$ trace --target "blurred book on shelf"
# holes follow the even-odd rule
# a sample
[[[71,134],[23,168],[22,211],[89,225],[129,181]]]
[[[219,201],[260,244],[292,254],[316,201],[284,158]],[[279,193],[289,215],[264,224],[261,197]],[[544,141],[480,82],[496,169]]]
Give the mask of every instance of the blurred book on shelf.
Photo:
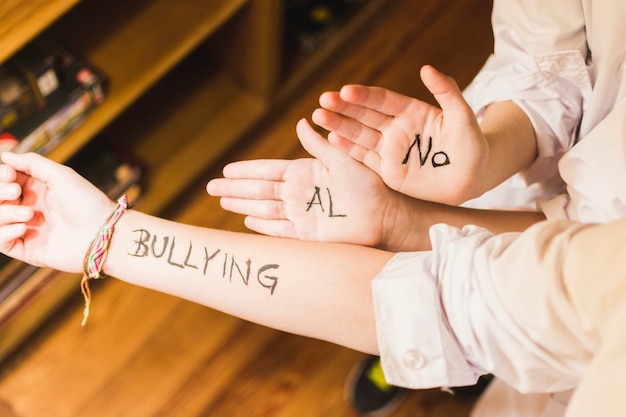
[[[104,101],[107,79],[101,72],[49,39],[43,38],[34,41],[6,62],[0,66],[0,150],[11,150],[17,152],[27,152],[32,151],[44,154],[48,152],[85,119],[87,115]]]
[[[59,272],[35,267],[0,255],[0,362],[10,353],[27,337],[32,333],[73,294],[80,293],[78,281],[69,280]],[[142,170],[138,162],[126,152],[112,148],[104,138],[98,137],[92,140],[66,163],[102,190],[112,199],[117,199],[123,194],[127,194],[130,203],[135,204],[141,196],[141,180]]]
[[[284,20],[286,37],[289,44],[294,45],[303,52],[313,52],[337,30],[359,11],[359,9],[369,0],[286,0],[285,5],[285,15]]]

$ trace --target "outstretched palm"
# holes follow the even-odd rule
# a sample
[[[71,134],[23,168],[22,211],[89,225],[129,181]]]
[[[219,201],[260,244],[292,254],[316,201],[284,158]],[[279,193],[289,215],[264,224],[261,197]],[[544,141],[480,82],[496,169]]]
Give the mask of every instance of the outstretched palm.
[[[235,162],[224,168],[224,178],[211,180],[207,185],[208,192],[212,195],[221,197],[221,204],[225,209],[246,215],[245,225],[250,229],[263,234],[315,241],[340,242],[367,245],[374,245],[380,240],[386,211],[395,193],[385,186],[377,174],[332,146],[302,119],[297,126],[298,135],[304,147],[314,158],[291,160],[259,160]]]
[[[345,86],[340,92],[325,92],[320,98],[321,109],[314,111],[313,118],[315,123],[328,130],[331,143],[356,160],[376,171],[390,188],[416,198],[450,204],[459,204],[472,196],[474,185],[488,154],[488,146],[472,110],[464,100],[460,91],[454,80],[439,73],[431,67],[423,67],[422,79],[442,108],[381,88],[352,85]]]

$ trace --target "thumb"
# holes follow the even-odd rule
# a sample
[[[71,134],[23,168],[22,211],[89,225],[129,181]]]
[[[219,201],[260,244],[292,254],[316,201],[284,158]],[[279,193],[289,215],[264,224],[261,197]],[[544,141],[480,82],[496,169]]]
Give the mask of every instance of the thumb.
[[[304,119],[299,120],[296,126],[296,130],[298,138],[304,149],[312,156],[320,161],[327,166],[335,159],[333,156],[337,151],[322,135],[312,128],[308,121]]]
[[[425,86],[431,92],[443,111],[455,111],[467,109],[469,106],[465,100],[459,87],[455,80],[451,77],[443,74],[430,65],[424,65],[420,71],[420,76]]]
[[[48,182],[48,179],[54,178],[62,170],[66,167],[40,155],[35,153],[29,153],[19,154],[11,152],[4,152],[0,155],[2,160],[5,164],[10,166],[17,171],[28,175],[41,181]]]
[[[59,186],[64,190],[73,189],[74,192],[87,192],[92,198],[101,200],[103,207],[108,207],[107,203],[111,202],[109,198],[86,179],[67,166],[56,162],[36,153],[21,153],[3,152],[0,156],[3,162],[14,169],[20,176],[27,176],[47,185],[47,187],[52,188]],[[98,193],[93,193],[94,189]]]

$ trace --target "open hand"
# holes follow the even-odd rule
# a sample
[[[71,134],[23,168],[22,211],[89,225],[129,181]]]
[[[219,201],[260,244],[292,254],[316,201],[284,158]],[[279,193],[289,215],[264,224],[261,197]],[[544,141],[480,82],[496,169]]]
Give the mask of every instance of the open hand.
[[[394,192],[385,185],[376,173],[332,146],[303,119],[297,125],[297,134],[303,146],[314,158],[291,160],[256,160],[231,163],[224,168],[224,178],[211,180],[207,185],[208,194],[220,196],[222,207],[230,211],[246,215],[245,225],[250,229],[263,234],[314,241],[339,242],[367,245],[376,245],[381,238],[389,207],[392,203]]]
[[[449,204],[459,204],[475,196],[476,185],[484,174],[482,168],[488,157],[489,147],[476,118],[453,79],[440,73],[430,66],[424,66],[421,71],[422,80],[442,108],[382,88],[357,85],[345,85],[340,92],[327,92],[320,96],[320,108],[313,113],[313,122],[330,132],[328,138],[331,143],[348,155],[376,171],[390,188],[415,198]]]

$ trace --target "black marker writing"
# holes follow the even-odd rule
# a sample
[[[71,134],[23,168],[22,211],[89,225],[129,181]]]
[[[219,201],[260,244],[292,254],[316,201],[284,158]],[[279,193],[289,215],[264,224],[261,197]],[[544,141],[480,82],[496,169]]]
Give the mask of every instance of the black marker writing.
[[[158,236],[145,229],[133,230],[137,237],[133,240],[134,250],[128,253],[130,257],[164,259],[165,263],[170,266],[181,269],[192,269],[199,270],[198,263],[203,263],[201,273],[203,277],[207,275],[209,265],[216,265],[221,274],[222,278],[228,279],[229,282],[233,282],[233,278],[243,283],[246,287],[250,286],[250,279],[256,267],[257,282],[264,288],[268,289],[272,295],[278,283],[278,277],[265,273],[270,270],[277,270],[280,266],[276,264],[265,264],[255,267],[252,260],[248,258],[244,262],[240,262],[235,255],[224,252],[220,249],[209,250],[205,245],[199,252],[191,241],[182,246],[176,245],[176,236]]]
[[[428,146],[424,155],[422,152],[422,147],[421,138],[420,134],[416,134],[415,139],[411,144],[402,162],[403,165],[407,164],[412,150],[415,146],[417,148],[419,155],[420,167],[425,165],[428,160],[430,154],[432,150],[432,137],[429,137]],[[439,151],[434,153],[431,159],[432,166],[436,168],[442,166],[450,164],[450,160],[447,154],[443,151]]]
[[[437,167],[444,166],[450,164],[450,161],[448,155],[444,152],[438,152],[433,155],[432,159],[432,163],[433,167]]]
[[[319,205],[320,209],[325,213],[324,207],[320,193],[320,188],[315,185],[315,190],[313,195],[311,199],[307,204],[306,212],[310,211],[311,207],[314,205]],[[328,196],[329,206],[329,212],[328,217],[346,217],[346,214],[335,214],[333,208],[333,203],[331,194],[329,188],[326,188]]]
[[[279,269],[279,265],[273,264],[269,264],[260,268],[257,275],[257,281],[264,287],[269,289],[271,294],[273,294],[279,279],[275,276],[266,274],[266,271]]]

